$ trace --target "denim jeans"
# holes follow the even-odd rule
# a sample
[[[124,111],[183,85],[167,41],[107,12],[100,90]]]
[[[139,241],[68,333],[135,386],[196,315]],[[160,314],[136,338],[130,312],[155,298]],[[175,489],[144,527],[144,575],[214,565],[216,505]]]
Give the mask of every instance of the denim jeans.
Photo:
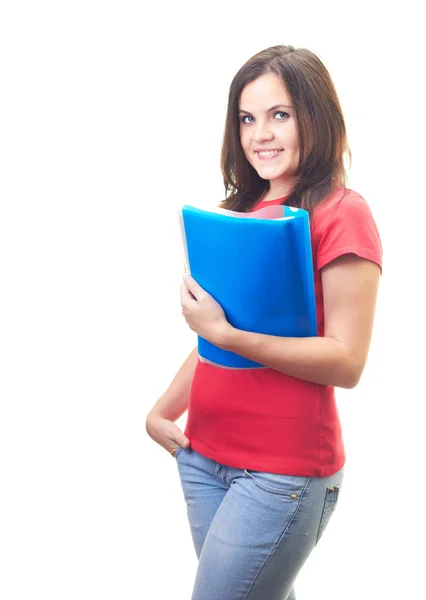
[[[183,491],[192,538],[199,561],[191,600],[295,600],[294,582],[299,571],[312,550],[317,544],[335,509],[344,473],[344,467],[334,475],[328,477],[292,476],[229,467],[209,459],[191,448],[185,449],[179,447],[175,455]]]

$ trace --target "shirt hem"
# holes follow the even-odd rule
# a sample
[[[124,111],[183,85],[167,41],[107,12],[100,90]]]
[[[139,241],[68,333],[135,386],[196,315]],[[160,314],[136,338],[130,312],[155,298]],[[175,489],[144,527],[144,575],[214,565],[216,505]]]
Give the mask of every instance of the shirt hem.
[[[286,475],[320,477],[327,477],[333,475],[345,466],[346,456],[342,457],[339,462],[319,466],[301,467],[295,466],[294,461],[286,461],[285,458],[278,458],[275,460],[257,461],[255,457],[250,457],[247,461],[230,457],[224,453],[216,452],[196,440],[192,440],[190,436],[185,432],[190,439],[191,447],[197,452],[219,464],[233,468],[254,470]]]

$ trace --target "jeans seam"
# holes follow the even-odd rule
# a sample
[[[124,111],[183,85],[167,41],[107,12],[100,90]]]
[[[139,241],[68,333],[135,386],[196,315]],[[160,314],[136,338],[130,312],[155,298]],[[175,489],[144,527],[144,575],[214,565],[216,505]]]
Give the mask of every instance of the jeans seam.
[[[248,590],[244,600],[247,600],[250,593],[261,572],[281,540],[289,528],[297,514],[300,508],[301,503],[305,493],[306,489],[312,478],[310,476],[304,487],[300,495],[297,507],[291,519],[273,547],[263,563],[259,569],[259,570]]]
[[[315,546],[317,546],[320,539],[324,530],[322,527],[323,526],[326,510],[330,508],[331,512],[328,520],[330,520],[332,515],[333,514],[337,504],[340,487],[335,486],[335,493],[333,497],[330,497],[330,490],[327,486],[326,496],[324,502],[317,533],[316,539]]]

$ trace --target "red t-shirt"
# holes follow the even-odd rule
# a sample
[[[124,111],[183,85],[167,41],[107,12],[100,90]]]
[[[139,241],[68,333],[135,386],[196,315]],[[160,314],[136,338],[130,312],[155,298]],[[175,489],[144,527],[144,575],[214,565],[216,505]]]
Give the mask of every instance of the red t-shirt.
[[[334,387],[317,384],[286,375],[271,368],[229,369],[198,361],[192,382],[185,433],[194,449],[210,459],[232,467],[293,475],[327,477],[340,470],[345,462],[345,453],[339,416],[335,400]],[[313,210],[311,221],[311,234],[317,314],[318,335],[324,336],[324,309],[320,268],[343,254],[353,253],[382,267],[382,249],[378,230],[367,202],[356,192],[340,188]],[[274,204],[284,204],[285,197],[270,201],[260,201],[253,210]]]

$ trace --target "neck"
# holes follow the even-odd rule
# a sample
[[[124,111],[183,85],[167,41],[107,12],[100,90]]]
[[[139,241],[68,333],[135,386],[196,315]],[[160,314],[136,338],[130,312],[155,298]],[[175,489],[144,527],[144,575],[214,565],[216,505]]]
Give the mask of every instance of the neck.
[[[269,187],[265,192],[261,199],[263,201],[268,201],[273,200],[284,197],[289,195],[294,187],[294,185],[289,182],[277,182],[274,186],[274,181],[270,181]]]

